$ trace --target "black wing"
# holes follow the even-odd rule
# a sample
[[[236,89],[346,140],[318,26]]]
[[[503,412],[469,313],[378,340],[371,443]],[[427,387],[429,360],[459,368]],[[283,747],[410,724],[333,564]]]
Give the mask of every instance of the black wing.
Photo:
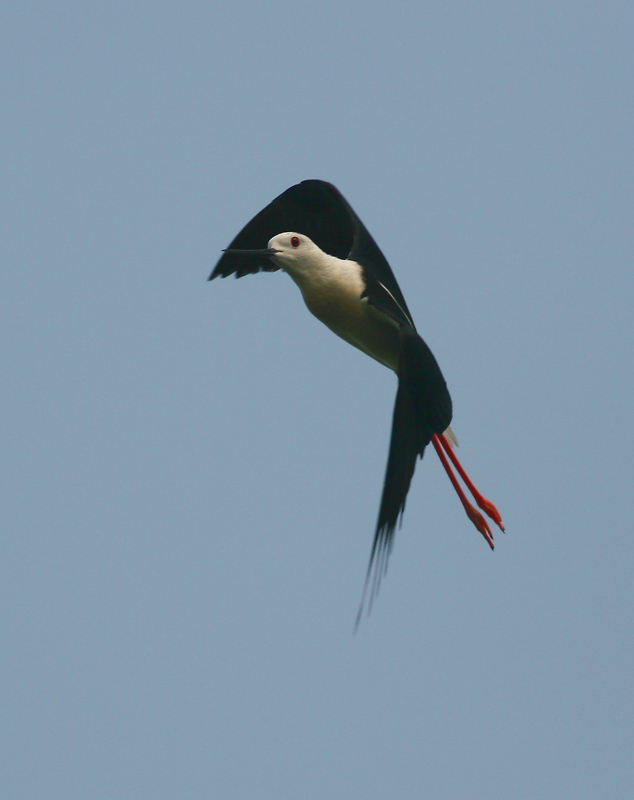
[[[230,244],[228,249],[255,249],[266,248],[268,241],[277,234],[288,231],[302,233],[310,238],[325,252],[345,259],[350,251],[354,236],[353,225],[346,208],[342,206],[341,197],[335,187],[323,181],[307,180],[289,188],[258,213],[240,232]],[[262,270],[273,271],[279,269],[271,261],[265,258],[260,261],[251,257],[225,253],[219,260],[209,280],[219,276],[225,277],[235,273],[237,277]]]
[[[391,442],[382,498],[360,612],[363,608],[366,590],[374,567],[371,598],[376,594],[392,547],[396,525],[403,512],[417,457],[422,456],[434,433],[442,433],[450,424],[452,412],[451,400],[441,371],[432,353],[417,333],[409,311],[389,264],[374,240],[345,198],[332,184],[318,180],[306,180],[287,189],[254,217],[230,243],[229,249],[264,249],[273,236],[286,231],[293,231],[308,236],[325,252],[338,258],[354,260],[361,265],[365,284],[364,295],[370,303],[398,324],[400,337],[399,382],[394,410]],[[234,274],[238,277],[261,271],[274,271],[279,268],[264,256],[260,262],[252,256],[223,253],[209,279]]]
[[[442,373],[430,349],[418,334],[403,327],[400,332],[398,386],[394,409],[391,439],[383,491],[375,534],[362,598],[356,624],[360,621],[371,576],[370,606],[378,591],[382,577],[386,571],[397,524],[404,511],[406,498],[414,471],[417,457],[423,458],[424,451],[435,433],[442,434],[450,424],[452,416],[452,402]]]
[[[368,301],[401,323],[413,326],[410,313],[389,265],[373,238],[340,192],[330,183],[319,180],[306,180],[291,187],[276,198],[253,218],[231,242],[228,249],[264,249],[273,236],[286,231],[301,233],[313,240],[325,252],[338,258],[356,260],[363,268]],[[261,271],[274,271],[279,268],[264,256],[261,261],[250,256],[223,253],[209,279],[234,274],[238,277]]]

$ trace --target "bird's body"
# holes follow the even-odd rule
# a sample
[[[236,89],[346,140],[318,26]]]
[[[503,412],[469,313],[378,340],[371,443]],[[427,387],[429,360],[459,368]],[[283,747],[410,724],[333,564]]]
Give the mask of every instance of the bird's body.
[[[431,351],[418,334],[397,282],[384,256],[351,207],[334,186],[323,181],[308,180],[289,188],[252,219],[235,238],[216,266],[210,278],[284,269],[298,286],[308,309],[333,332],[397,374],[398,386],[393,417],[392,434],[380,510],[366,580],[366,589],[373,564],[375,568],[371,597],[376,593],[391,550],[396,524],[403,511],[417,457],[422,457],[427,444],[432,442],[470,518],[493,548],[493,539],[488,525],[480,513],[468,502],[447,461],[449,457],[482,509],[502,528],[500,515],[492,504],[479,494],[464,472],[451,448],[455,440],[449,426],[452,416],[452,403],[443,375]]]
[[[353,260],[341,259],[325,253],[306,236],[288,232],[272,238],[268,244],[269,248],[278,250],[278,254],[270,259],[287,272],[297,285],[310,312],[333,332],[349,343],[394,371],[398,372],[398,326],[394,321],[377,311],[363,295],[366,287],[361,266]],[[293,253],[282,250],[284,242],[298,240],[299,244]]]

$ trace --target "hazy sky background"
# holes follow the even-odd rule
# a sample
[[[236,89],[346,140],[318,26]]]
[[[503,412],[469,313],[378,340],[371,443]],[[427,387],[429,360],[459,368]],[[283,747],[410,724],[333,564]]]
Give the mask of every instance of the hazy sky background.
[[[0,588],[0,794],[12,799],[403,798],[502,800],[629,798],[634,795],[633,372],[634,4],[628,2],[225,2],[20,2],[5,2],[0,13],[0,74],[2,118],[2,444]],[[380,599],[356,636],[352,632],[380,500],[396,383],[390,372],[336,338],[309,315],[293,282],[281,273],[205,282],[222,249],[256,212],[287,187],[307,177],[331,180],[345,194],[391,263],[420,332],[435,352],[452,392],[461,459],[482,491],[498,505],[508,529],[493,554],[469,523],[431,447],[418,465]]]

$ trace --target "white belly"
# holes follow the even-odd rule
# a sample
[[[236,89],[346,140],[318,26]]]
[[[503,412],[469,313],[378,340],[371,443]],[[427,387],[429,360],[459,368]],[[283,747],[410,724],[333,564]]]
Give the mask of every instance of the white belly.
[[[336,334],[351,344],[394,371],[398,372],[398,330],[396,324],[368,303],[366,298],[361,299],[364,288],[358,265],[353,262],[347,262],[349,268],[334,275],[320,275],[320,280],[296,280],[300,288],[307,307],[316,317]]]

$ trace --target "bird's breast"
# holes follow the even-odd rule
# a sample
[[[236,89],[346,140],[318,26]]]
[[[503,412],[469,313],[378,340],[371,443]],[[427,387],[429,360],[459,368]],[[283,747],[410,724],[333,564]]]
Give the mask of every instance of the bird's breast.
[[[335,274],[327,273],[314,276],[307,280],[296,280],[302,293],[305,304],[312,314],[335,333],[346,341],[394,371],[398,371],[398,330],[394,323],[369,304],[366,298],[362,298],[365,287],[360,268],[353,262],[347,262],[350,267]]]

